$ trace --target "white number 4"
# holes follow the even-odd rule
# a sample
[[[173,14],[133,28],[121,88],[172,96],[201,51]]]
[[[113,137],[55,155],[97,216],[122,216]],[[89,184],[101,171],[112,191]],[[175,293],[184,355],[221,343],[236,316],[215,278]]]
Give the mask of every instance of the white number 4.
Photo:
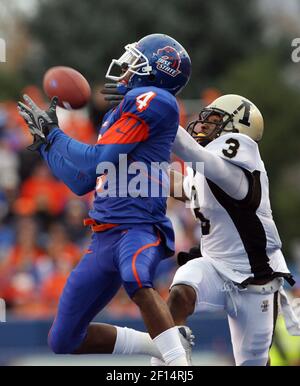
[[[151,91],[146,93],[145,93],[138,96],[136,99],[137,110],[140,112],[141,112],[147,109],[148,108],[151,101],[157,94],[155,92]]]

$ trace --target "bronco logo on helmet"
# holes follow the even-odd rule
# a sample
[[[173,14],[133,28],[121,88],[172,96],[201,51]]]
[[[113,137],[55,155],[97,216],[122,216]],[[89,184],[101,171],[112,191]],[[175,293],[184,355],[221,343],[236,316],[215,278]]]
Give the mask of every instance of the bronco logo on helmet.
[[[161,56],[156,63],[157,65],[157,69],[162,71],[174,77],[175,77],[182,72],[179,69],[181,63],[181,59],[179,54],[174,48],[170,46],[167,46],[157,51],[157,55]]]

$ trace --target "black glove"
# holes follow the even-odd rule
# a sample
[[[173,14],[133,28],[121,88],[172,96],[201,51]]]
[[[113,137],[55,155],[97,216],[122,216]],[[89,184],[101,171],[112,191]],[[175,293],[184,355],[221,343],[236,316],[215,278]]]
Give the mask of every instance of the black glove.
[[[181,266],[188,262],[188,261],[202,256],[201,254],[200,247],[201,246],[194,246],[188,251],[190,252],[179,252],[177,256],[177,263],[180,267]]]
[[[124,96],[125,95],[120,94],[120,93],[117,88],[117,84],[115,83],[107,83],[105,84],[104,85],[104,90],[103,88],[100,92],[104,95],[105,95],[104,99],[109,102],[109,104],[113,107],[119,105],[119,103],[123,100]]]
[[[50,104],[49,109],[45,111],[41,109],[26,95],[24,95],[24,100],[29,106],[29,107],[21,102],[18,102],[18,107],[19,113],[24,119],[29,128],[30,132],[33,136],[34,140],[33,144],[28,147],[28,149],[34,151],[38,149],[43,143],[48,143],[46,138],[49,133],[54,127],[58,127],[58,119],[56,113],[56,109],[58,101],[58,97],[53,97]]]

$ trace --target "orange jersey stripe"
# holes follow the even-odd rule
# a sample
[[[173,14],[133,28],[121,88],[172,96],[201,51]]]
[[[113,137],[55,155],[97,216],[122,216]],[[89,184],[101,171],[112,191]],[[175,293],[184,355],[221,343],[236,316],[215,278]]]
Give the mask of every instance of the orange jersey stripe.
[[[127,144],[139,142],[142,142],[148,139],[149,135],[149,128],[146,122],[141,119],[135,115],[130,113],[124,113],[119,120],[114,123],[104,134],[99,140],[96,144]]]
[[[154,243],[147,244],[137,250],[133,257],[132,264],[132,269],[136,280],[140,288],[142,288],[142,284],[136,268],[136,262],[138,255],[144,251],[144,250],[149,248],[158,246],[160,244],[161,240],[159,233],[158,234],[158,240]]]

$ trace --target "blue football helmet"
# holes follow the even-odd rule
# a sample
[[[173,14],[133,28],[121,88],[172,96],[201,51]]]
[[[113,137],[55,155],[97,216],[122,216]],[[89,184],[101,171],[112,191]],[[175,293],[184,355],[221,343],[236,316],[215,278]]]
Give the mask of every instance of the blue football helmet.
[[[174,95],[178,94],[185,86],[189,80],[191,72],[191,61],[187,52],[175,39],[163,34],[151,34],[143,38],[136,43],[129,44],[125,46],[125,53],[118,59],[113,59],[106,74],[106,78],[113,80],[121,84],[125,92],[132,88],[149,86],[153,86],[165,89]]]

